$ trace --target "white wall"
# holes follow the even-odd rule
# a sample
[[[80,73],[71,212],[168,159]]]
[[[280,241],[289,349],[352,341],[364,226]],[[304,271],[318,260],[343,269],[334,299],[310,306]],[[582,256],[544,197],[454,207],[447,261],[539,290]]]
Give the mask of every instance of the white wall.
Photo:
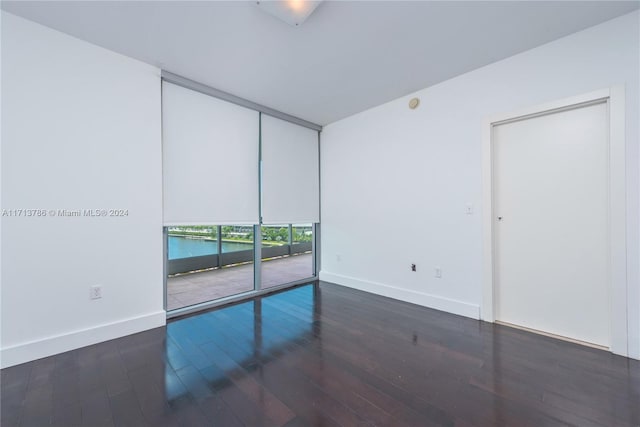
[[[639,60],[639,13],[635,12],[485,67],[326,126],[322,133],[321,153],[322,193],[322,264],[321,279],[468,316],[478,318],[482,292],[482,209],[481,156],[482,122],[490,116],[621,84],[626,85],[627,205],[627,258],[628,298],[627,307],[616,307],[629,313],[629,352],[632,357],[640,358],[640,315],[638,199],[640,189],[638,176]],[[422,104],[415,111],[407,107],[408,99],[418,96]],[[434,267],[442,268],[442,279],[434,278]],[[473,216],[465,213],[467,204],[473,204]],[[410,272],[410,263],[417,263],[417,273]]]
[[[165,314],[163,310],[160,76],[158,69],[3,12],[2,17],[2,209],[128,209],[127,217],[2,217],[2,363],[4,367],[165,324]],[[103,299],[89,300],[89,285],[102,284]]]

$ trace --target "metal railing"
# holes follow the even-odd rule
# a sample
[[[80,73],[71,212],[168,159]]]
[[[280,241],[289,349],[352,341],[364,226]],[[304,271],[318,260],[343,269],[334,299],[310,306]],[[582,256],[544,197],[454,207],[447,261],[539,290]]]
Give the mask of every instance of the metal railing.
[[[168,270],[167,274],[171,275],[180,273],[217,268],[243,263],[252,262],[254,258],[254,251],[251,249],[216,254],[174,259],[169,259],[167,265]],[[300,242],[296,243],[273,246],[264,246],[261,250],[261,258],[265,259],[305,253],[312,251],[313,242]]]

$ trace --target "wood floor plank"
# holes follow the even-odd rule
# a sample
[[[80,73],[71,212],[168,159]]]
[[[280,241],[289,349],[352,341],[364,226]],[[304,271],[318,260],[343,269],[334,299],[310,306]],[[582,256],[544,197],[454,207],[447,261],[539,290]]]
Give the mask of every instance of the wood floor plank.
[[[640,427],[640,362],[609,353],[504,326],[486,323],[326,283],[319,283],[295,288],[171,321],[166,326],[9,368],[0,371],[1,426],[33,426],[250,426],[454,426],[458,427],[519,426]]]

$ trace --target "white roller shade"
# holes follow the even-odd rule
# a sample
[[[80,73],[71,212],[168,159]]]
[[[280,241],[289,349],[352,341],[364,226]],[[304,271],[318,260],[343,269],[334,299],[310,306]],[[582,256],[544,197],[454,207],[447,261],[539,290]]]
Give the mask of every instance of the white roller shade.
[[[259,116],[257,112],[163,81],[163,169],[164,225],[217,224],[256,224],[259,216],[258,165]]]
[[[319,171],[318,132],[301,126],[268,116],[263,114],[261,131],[262,145],[262,208],[263,224],[314,223],[319,222]]]

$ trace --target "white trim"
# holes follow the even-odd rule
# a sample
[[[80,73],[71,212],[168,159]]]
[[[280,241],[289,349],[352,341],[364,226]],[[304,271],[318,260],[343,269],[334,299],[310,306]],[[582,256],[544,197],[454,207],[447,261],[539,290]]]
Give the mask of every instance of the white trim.
[[[492,116],[483,121],[482,136],[483,234],[483,286],[481,310],[481,319],[490,322],[495,322],[494,303],[494,279],[493,186],[493,172],[492,131],[495,123],[547,113],[598,100],[606,99],[609,107],[609,204],[610,272],[610,349],[613,353],[628,356],[628,335],[627,312],[628,308],[627,295],[626,215],[625,94],[624,86],[620,85],[585,94],[519,110]]]
[[[610,209],[609,213],[610,223],[610,300],[611,352],[629,357],[628,292],[627,267],[627,226],[626,203],[627,192],[626,173],[625,86],[613,86],[610,91],[609,103],[610,149],[609,189]]]
[[[85,329],[73,331],[65,334],[56,335],[3,348],[0,355],[0,368],[5,368],[87,346],[166,325],[166,312],[163,310],[137,317],[122,320]]]
[[[478,305],[405,289],[399,288],[384,284],[347,276],[321,271],[319,276],[320,280],[333,283],[339,285],[360,290],[403,301],[475,319],[480,319],[480,309]]]

